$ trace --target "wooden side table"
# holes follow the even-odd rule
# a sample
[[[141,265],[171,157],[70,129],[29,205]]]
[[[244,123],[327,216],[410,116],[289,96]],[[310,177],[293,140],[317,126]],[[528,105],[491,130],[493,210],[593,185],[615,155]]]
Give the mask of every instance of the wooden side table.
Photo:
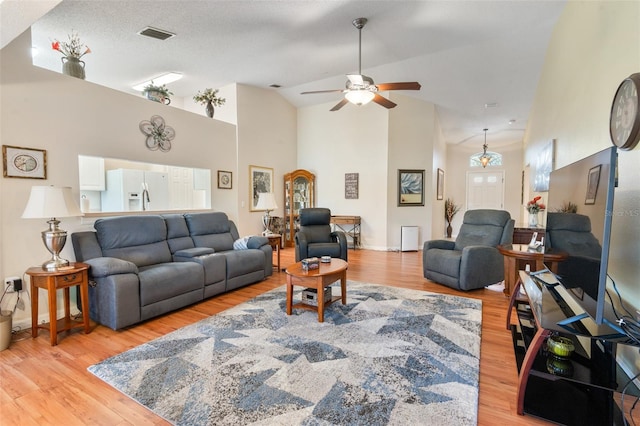
[[[273,266],[277,266],[277,270],[280,271],[281,270],[280,265],[280,251],[282,239],[282,235],[280,234],[270,234],[265,236],[268,238],[269,244],[272,248],[277,254],[277,265],[273,265]]]
[[[531,271],[536,271],[544,268],[544,264],[548,264],[552,272],[557,273],[557,263],[566,260],[568,256],[567,253],[552,249],[540,251],[530,251],[527,244],[507,244],[497,246],[498,251],[504,256],[504,263],[505,285],[504,292],[508,297],[512,292],[517,282],[520,268],[528,264],[531,266]]]
[[[31,286],[32,334],[33,338],[37,337],[39,328],[49,330],[51,346],[57,345],[57,333],[84,326],[85,334],[90,333],[88,281],[88,273],[89,265],[77,262],[54,271],[44,270],[40,267],[31,267],[26,272],[30,277]],[[78,321],[70,318],[70,291],[71,286],[80,286],[83,321]],[[38,324],[38,288],[42,288],[48,290],[49,324]],[[64,289],[64,317],[58,321],[57,317],[57,289]]]
[[[506,322],[506,328],[510,329],[511,313],[519,296],[518,294],[521,282],[519,277],[521,268],[519,266],[530,264],[532,272],[544,269],[546,263],[553,273],[557,273],[557,265],[568,258],[568,253],[551,249],[540,251],[530,251],[527,244],[508,244],[496,246],[498,250],[504,257],[504,278],[505,286],[504,291],[505,295],[510,296],[510,300]]]
[[[318,322],[324,322],[324,314],[325,308],[340,299],[343,305],[347,305],[346,290],[346,272],[349,265],[343,260],[334,258],[328,263],[320,263],[319,269],[309,270],[304,270],[300,261],[286,268],[287,280],[287,290],[286,311],[287,315],[291,315],[293,308],[299,308],[316,311],[318,315]],[[301,303],[293,304],[293,289],[294,285],[314,288],[317,290],[318,300],[318,306]],[[341,283],[341,296],[333,296],[331,300],[326,302],[324,300],[324,288],[339,280]]]

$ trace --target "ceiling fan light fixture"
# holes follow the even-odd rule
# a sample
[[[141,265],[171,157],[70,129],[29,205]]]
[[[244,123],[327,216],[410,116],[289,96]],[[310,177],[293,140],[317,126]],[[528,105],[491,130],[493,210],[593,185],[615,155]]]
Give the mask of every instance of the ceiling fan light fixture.
[[[374,93],[368,90],[353,90],[346,92],[345,97],[350,103],[357,105],[364,105],[370,102],[375,97]]]

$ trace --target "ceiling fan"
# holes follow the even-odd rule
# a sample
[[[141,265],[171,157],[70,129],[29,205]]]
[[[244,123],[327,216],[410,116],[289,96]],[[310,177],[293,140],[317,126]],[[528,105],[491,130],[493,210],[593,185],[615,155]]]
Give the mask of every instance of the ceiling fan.
[[[389,109],[395,107],[395,103],[377,93],[378,91],[401,90],[420,90],[421,86],[418,82],[400,82],[375,84],[372,78],[362,74],[361,67],[361,48],[362,42],[361,31],[367,22],[367,18],[357,18],[351,22],[359,30],[359,61],[358,74],[347,74],[346,89],[340,89],[301,92],[301,94],[312,94],[338,92],[345,93],[345,98],[333,107],[330,111],[337,111],[349,102],[358,105],[363,105],[371,101]]]

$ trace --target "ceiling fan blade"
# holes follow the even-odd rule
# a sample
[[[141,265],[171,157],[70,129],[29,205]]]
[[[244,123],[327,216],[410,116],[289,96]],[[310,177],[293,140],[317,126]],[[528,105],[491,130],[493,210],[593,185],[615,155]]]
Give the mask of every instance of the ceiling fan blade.
[[[330,110],[331,111],[336,111],[338,110],[348,103],[348,101],[345,97],[345,99],[343,99]]]
[[[379,91],[398,90],[420,90],[421,86],[418,82],[397,82],[393,83],[382,83],[376,85]]]
[[[301,92],[301,94],[313,94],[328,93],[343,92],[346,90],[342,89],[330,89],[332,90],[327,90],[311,91]]]
[[[388,109],[394,108],[397,104],[391,101],[376,93],[372,101]]]

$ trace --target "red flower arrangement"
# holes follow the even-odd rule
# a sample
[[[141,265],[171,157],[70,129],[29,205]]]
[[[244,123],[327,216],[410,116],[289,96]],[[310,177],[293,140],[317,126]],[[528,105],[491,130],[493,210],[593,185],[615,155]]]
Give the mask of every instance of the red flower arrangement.
[[[66,57],[74,57],[78,59],[87,54],[92,52],[88,46],[85,47],[80,41],[79,37],[77,33],[72,32],[69,36],[68,34],[69,42],[61,42],[56,39],[52,43],[52,49],[60,52]]]
[[[540,196],[536,196],[531,200],[527,203],[526,208],[529,213],[532,214],[538,213],[539,211],[544,210],[546,209],[546,205],[540,201],[542,197]]]

